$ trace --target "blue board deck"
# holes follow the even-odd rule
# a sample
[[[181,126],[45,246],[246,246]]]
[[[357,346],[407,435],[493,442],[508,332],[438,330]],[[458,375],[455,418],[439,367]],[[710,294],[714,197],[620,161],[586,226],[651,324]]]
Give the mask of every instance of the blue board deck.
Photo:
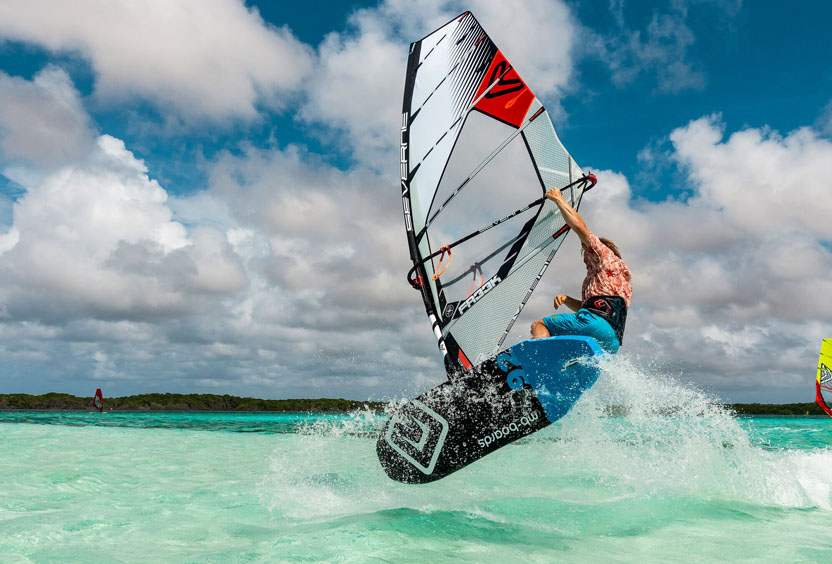
[[[524,341],[485,361],[474,369],[436,387],[399,408],[385,425],[377,442],[377,453],[382,466],[390,478],[405,483],[428,483],[444,477],[504,446],[545,427],[564,416],[599,376],[598,358],[604,354],[597,342],[590,337],[566,336]]]

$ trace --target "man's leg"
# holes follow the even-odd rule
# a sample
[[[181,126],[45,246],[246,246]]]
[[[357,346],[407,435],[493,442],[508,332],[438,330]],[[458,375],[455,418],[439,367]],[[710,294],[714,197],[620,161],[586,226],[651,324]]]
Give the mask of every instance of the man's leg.
[[[581,310],[576,314],[558,314],[540,319],[531,325],[531,332],[532,340],[552,336],[582,335],[594,338],[604,350],[613,354],[618,351],[620,344],[616,335],[610,324],[602,318],[585,310]]]
[[[551,335],[547,328],[542,319],[532,322],[531,329],[531,338],[536,339],[550,337]]]
[[[587,313],[584,317],[587,324],[585,334],[595,339],[603,349],[609,353],[614,354],[619,351],[620,343],[611,325],[601,317],[591,313]]]
[[[551,316],[545,317],[533,323],[531,329],[533,339],[564,335],[572,335],[581,334],[581,330],[583,326],[576,314],[557,314]]]

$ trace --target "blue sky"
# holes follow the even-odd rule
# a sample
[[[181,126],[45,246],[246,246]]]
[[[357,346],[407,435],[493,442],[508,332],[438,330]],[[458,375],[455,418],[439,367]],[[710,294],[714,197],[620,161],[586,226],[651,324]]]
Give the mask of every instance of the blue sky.
[[[130,7],[43,1],[0,9],[0,392],[86,392],[100,386],[114,395],[153,391],[232,393],[265,397],[389,397],[416,392],[442,379],[442,369],[419,298],[403,282],[408,262],[397,194],[397,129],[407,45],[465,9],[471,9],[550,111],[561,139],[581,166],[597,171],[601,182],[582,205],[590,227],[617,240],[634,272],[634,298],[622,360],[693,383],[732,401],[809,401],[820,338],[832,336],[832,305],[820,298],[832,292],[832,206],[826,182],[832,167],[832,74],[826,5],[785,10],[776,2],[703,1],[471,2],[433,0],[412,6],[399,0],[282,5],[228,0],[131,3]],[[513,341],[523,339],[530,321],[550,312],[552,293],[579,293],[582,266],[573,240],[563,250],[515,327]]]
[[[689,2],[685,21],[693,36],[685,54],[685,60],[702,81],[690,87],[662,92],[655,72],[642,71],[630,82],[616,87],[602,61],[590,57],[578,65],[580,88],[562,102],[570,118],[559,128],[563,136],[569,135],[571,151],[576,154],[600,155],[604,166],[632,175],[642,172],[642,163],[633,157],[643,148],[667,136],[669,128],[712,113],[721,113],[728,132],[747,127],[769,126],[784,133],[813,123],[829,101],[832,88],[832,70],[828,63],[830,41],[824,29],[824,17],[807,17],[807,10],[784,10],[778,2]],[[618,29],[605,1],[575,4],[578,17],[597,33],[614,37]],[[623,3],[624,21],[635,30],[643,30],[659,10],[653,2]],[[666,185],[655,197],[663,197],[672,186]],[[589,103],[581,93],[586,90],[593,93]],[[823,5],[815,5],[813,9],[825,10]]]

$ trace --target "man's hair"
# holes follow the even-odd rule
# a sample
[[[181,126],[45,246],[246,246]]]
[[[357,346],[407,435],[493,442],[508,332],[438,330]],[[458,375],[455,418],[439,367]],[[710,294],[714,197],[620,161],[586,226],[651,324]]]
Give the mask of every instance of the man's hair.
[[[621,255],[616,245],[609,239],[602,237],[598,239],[613,252],[621,260]]]

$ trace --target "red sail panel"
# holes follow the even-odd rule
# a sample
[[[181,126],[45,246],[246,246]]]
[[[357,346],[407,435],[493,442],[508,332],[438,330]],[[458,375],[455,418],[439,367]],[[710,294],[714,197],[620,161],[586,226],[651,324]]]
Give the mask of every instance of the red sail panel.
[[[497,51],[474,97],[476,99],[485,93],[481,100],[475,105],[476,109],[517,128],[521,126],[531,104],[535,97],[503,55],[501,51]],[[498,82],[485,92],[496,80]]]

